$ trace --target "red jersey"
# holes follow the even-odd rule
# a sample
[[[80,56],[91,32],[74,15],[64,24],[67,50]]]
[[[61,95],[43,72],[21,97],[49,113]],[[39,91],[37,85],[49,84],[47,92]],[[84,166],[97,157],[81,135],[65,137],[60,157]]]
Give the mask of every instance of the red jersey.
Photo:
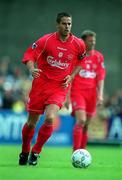
[[[97,86],[97,82],[100,80],[103,80],[105,78],[105,74],[104,59],[103,55],[99,52],[95,50],[91,50],[90,53],[90,55],[85,57],[84,61],[81,63],[82,67],[82,70],[80,70],[79,74],[76,75],[74,80],[73,83],[72,87],[74,90],[74,88],[76,89],[81,88],[79,89],[95,88]]]
[[[80,61],[77,60],[85,54],[85,46],[84,41],[71,34],[70,35],[66,42],[60,40],[58,31],[54,33],[48,34],[42,37],[33,44],[31,48],[30,46],[25,53],[23,59],[23,63],[25,63],[30,60],[37,63],[37,68],[41,69],[43,73],[47,78],[61,81],[62,80],[68,75],[70,75],[75,65],[79,65]]]

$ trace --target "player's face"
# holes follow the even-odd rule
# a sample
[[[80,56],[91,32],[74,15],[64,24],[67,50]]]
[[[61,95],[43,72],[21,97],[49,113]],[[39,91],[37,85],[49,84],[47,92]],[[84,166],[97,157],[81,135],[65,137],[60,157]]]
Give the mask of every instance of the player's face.
[[[58,24],[57,25],[58,30],[61,36],[66,36],[67,37],[71,31],[72,24],[72,20],[71,17],[62,17],[60,23]]]
[[[87,36],[86,40],[85,41],[86,46],[88,50],[91,50],[95,48],[96,42],[96,38],[93,36]]]

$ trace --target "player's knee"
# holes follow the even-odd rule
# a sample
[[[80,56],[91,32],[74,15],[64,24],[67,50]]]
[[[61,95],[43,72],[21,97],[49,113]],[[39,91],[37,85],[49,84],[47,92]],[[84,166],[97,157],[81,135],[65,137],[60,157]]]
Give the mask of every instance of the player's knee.
[[[55,118],[55,115],[51,113],[49,114],[47,114],[45,121],[46,123],[51,124],[52,124]]]
[[[82,119],[78,119],[80,120],[77,120],[77,124],[80,126],[83,126],[84,128],[85,124],[86,121]]]
[[[28,122],[28,124],[27,122],[28,126],[30,129],[34,129],[36,127],[36,123],[34,123]]]

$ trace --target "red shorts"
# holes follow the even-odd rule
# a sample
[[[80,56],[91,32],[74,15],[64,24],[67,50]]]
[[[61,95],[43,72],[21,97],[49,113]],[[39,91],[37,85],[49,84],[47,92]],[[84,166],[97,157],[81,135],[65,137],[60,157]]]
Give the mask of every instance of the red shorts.
[[[51,104],[55,104],[61,108],[64,101],[65,101],[67,92],[69,88],[63,88],[62,86],[62,82],[61,82],[54,80],[46,78],[45,76],[41,74],[42,75],[38,78],[35,78],[32,83],[32,87],[30,92],[29,94],[29,98],[27,104],[27,111],[32,112],[38,113],[39,114],[43,114],[45,109],[45,106]]]
[[[88,114],[86,115],[93,116],[96,114],[96,100],[97,102],[96,96],[97,98],[96,93],[96,88],[93,88],[89,89],[85,89],[75,90],[71,91],[71,95],[72,109],[72,114],[73,116],[75,111],[81,109],[83,110]]]

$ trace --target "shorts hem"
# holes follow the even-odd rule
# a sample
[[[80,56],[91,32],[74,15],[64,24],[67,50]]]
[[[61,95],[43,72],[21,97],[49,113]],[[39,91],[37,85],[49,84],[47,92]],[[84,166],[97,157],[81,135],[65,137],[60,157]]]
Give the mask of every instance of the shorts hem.
[[[84,110],[86,113],[85,108],[80,107],[76,107],[78,108],[73,109],[71,115],[74,116],[75,116],[75,111],[80,110]]]
[[[96,111],[92,112],[92,113],[85,110],[87,109],[79,107],[75,109],[74,109],[71,114],[73,117],[75,113],[75,111],[80,110],[81,110],[85,111],[88,116],[93,117],[96,115]]]
[[[86,112],[88,116],[93,117],[96,115],[96,111],[92,113],[88,112]]]
[[[45,113],[41,110],[35,110],[27,108],[27,112],[34,114],[42,114]]]
[[[62,104],[60,103],[58,103],[54,101],[49,101],[51,102],[48,102],[44,105],[49,105],[54,104],[58,106],[60,109],[62,106]]]

